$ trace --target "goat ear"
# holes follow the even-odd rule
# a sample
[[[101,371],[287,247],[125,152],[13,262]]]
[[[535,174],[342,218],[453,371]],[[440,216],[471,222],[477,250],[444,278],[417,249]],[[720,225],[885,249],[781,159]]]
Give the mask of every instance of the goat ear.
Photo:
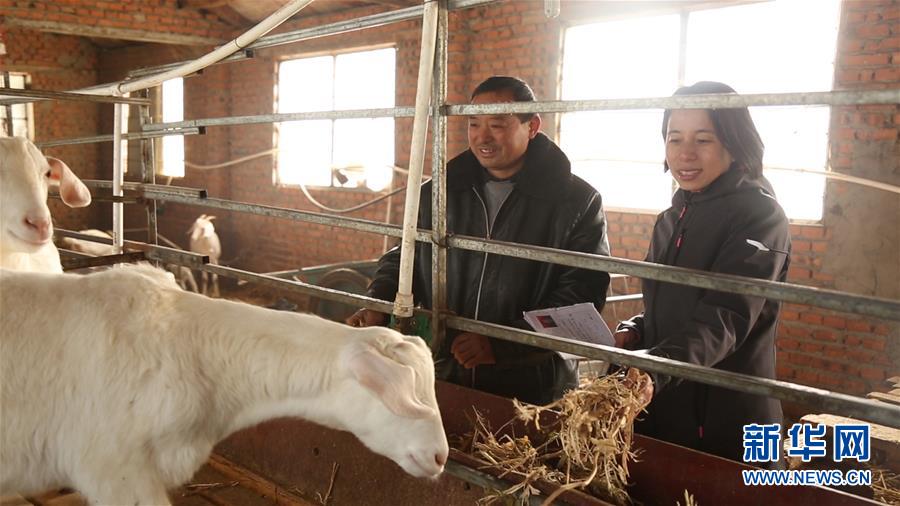
[[[58,159],[53,157],[45,157],[50,167],[50,176],[51,182],[59,185],[60,196],[64,203],[70,207],[83,207],[91,204],[91,196],[90,192],[86,186],[69,168],[65,163]]]
[[[433,413],[433,409],[422,403],[415,395],[415,373],[412,367],[404,365],[390,359],[368,344],[358,343],[355,349],[346,356],[347,367],[359,383],[378,396],[388,409],[396,415],[407,418],[424,418]]]

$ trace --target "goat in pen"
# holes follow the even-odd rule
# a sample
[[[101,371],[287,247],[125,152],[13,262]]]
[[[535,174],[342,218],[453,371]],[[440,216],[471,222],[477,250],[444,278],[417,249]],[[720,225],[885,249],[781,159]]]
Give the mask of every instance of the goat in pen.
[[[92,504],[141,505],[170,504],[165,491],[188,481],[207,459],[214,445],[231,433],[275,417],[296,416],[337,429],[350,431],[374,452],[387,456],[412,476],[434,478],[442,472],[449,450],[435,396],[432,358],[424,341],[382,327],[352,328],[311,315],[277,311],[182,291],[168,272],[140,264],[86,275],[30,273],[0,270],[0,425],[0,493],[26,493],[67,486],[80,490]]]

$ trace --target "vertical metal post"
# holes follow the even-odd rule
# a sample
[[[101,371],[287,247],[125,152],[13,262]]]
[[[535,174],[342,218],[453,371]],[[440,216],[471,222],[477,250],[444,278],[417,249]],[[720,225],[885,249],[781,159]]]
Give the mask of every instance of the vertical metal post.
[[[13,137],[15,135],[14,131],[13,114],[13,106],[10,104],[5,104],[2,106],[5,110],[5,116],[4,118],[6,133],[9,137]],[[2,82],[0,82],[4,87],[12,88],[11,77],[9,71],[4,71],[2,74]]]
[[[685,85],[685,72],[687,48],[687,36],[689,15],[689,11],[682,11],[680,17],[679,51],[678,58],[677,81],[677,86],[681,87]]]
[[[393,314],[400,318],[410,318],[413,314],[413,299],[412,286],[415,251],[415,235],[417,227],[420,191],[418,191],[421,184],[427,135],[429,105],[432,89],[438,8],[437,0],[427,0],[424,8],[419,66],[418,70],[415,115],[413,125],[403,224],[398,289],[394,303]]]
[[[156,172],[154,139],[141,139],[141,179],[143,183],[150,184],[155,184],[155,176]],[[158,244],[157,229],[157,203],[155,199],[147,199],[144,204],[147,216],[147,235],[146,242],[150,244]],[[141,132],[144,125],[152,122],[150,105],[142,105],[140,108],[140,120]],[[150,89],[144,91],[144,98],[150,98]]]
[[[123,159],[122,143],[127,141],[122,137],[123,130],[124,108],[129,106],[118,103],[114,104],[113,163],[112,196],[123,196],[124,176],[124,168],[123,164],[128,162]],[[113,245],[119,253],[122,251],[124,240],[124,204],[121,202],[113,202],[112,207],[112,227]]]
[[[431,344],[432,352],[436,354],[440,349],[446,337],[446,323],[444,317],[447,307],[447,262],[448,248],[447,244],[446,187],[446,161],[447,117],[444,110],[447,98],[448,28],[448,0],[439,0],[439,7],[437,33],[437,42],[435,50],[434,77],[432,100],[432,226],[433,233],[432,244],[432,311]]]

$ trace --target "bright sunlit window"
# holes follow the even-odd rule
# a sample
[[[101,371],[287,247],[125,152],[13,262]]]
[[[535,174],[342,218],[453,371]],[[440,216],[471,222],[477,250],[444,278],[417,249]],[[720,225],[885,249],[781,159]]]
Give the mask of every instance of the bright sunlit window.
[[[0,105],[0,136],[5,137],[17,136],[24,137],[31,139],[33,129],[31,121],[31,103],[23,103],[19,104]],[[15,89],[26,89],[26,84],[28,81],[28,74],[10,72],[0,72],[0,87],[5,87]]]
[[[813,9],[807,0],[778,0],[760,3],[598,23],[573,27],[566,31],[562,81],[562,98],[567,100],[609,98],[669,96],[680,85],[705,80],[725,82],[742,94],[823,91],[832,90],[840,0],[820,0]],[[662,172],[664,146],[660,132],[662,116],[661,110],[569,112],[561,120],[561,145],[573,162],[573,170],[600,190],[608,207],[657,211],[668,207],[674,187],[670,176]],[[789,218],[797,220],[821,220],[825,177],[783,169],[826,170],[830,110],[826,107],[755,107],[750,110],[765,144],[765,172]]]
[[[378,192],[391,182],[394,159],[394,121],[392,117],[350,119],[292,121],[278,124],[278,150],[277,177],[280,184],[354,188],[363,186]],[[395,107],[395,69],[396,49],[389,48],[376,50],[290,60],[280,63],[278,77],[278,113],[284,113]]]
[[[181,134],[162,137],[162,162],[160,170],[160,175],[175,177],[184,177],[185,173],[184,148],[184,138]],[[183,84],[183,78],[176,78],[162,82],[162,122],[178,122],[184,120],[184,110],[183,103],[184,99]]]

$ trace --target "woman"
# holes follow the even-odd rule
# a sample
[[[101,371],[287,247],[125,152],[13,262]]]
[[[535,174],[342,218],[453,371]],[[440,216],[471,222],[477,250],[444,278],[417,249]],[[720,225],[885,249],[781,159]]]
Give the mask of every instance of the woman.
[[[789,260],[790,242],[788,221],[762,171],[763,144],[746,107],[731,109],[687,109],[665,110],[661,131],[666,145],[665,168],[680,186],[673,197],[672,206],[658,216],[646,261],[662,264],[762,279],[785,281]],[[634,349],[648,349],[650,354],[709,367],[767,378],[775,378],[775,337],[780,302],[753,297],[648,280],[643,280],[644,313],[620,324],[616,337],[618,346]],[[643,434],[738,461],[743,459],[743,425],[782,423],[782,411],[778,400],[652,373],[655,393],[646,417],[635,428]],[[701,82],[675,91],[675,96],[735,92],[729,85],[713,82]]]

